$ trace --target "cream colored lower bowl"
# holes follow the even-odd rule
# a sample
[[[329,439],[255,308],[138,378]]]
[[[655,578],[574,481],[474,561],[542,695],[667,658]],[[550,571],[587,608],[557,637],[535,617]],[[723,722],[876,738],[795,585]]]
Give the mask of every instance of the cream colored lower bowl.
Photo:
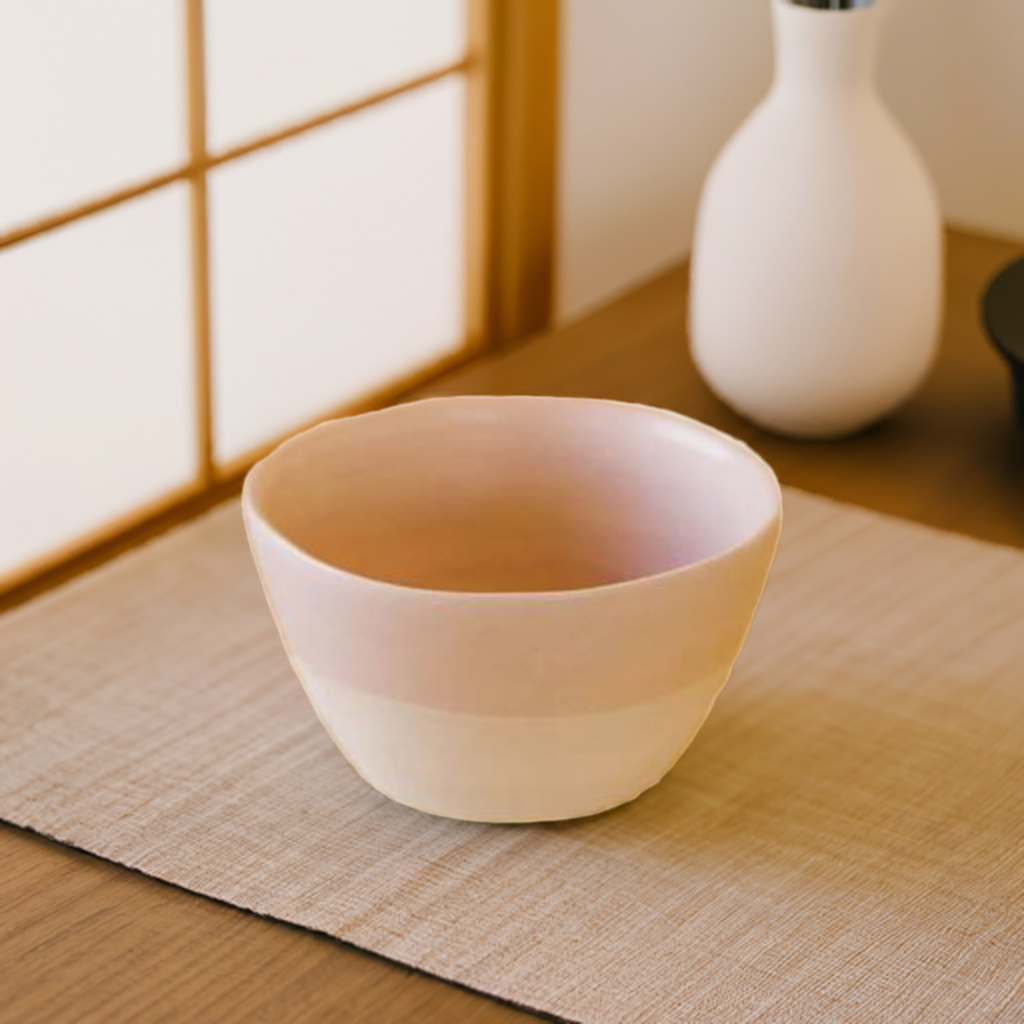
[[[584,399],[467,397],[431,400],[326,423],[287,442],[251,470],[242,496],[246,527],[267,598],[293,665],[324,727],[365,780],[392,799],[437,815],[489,822],[553,820],[596,813],[632,799],[665,775],[692,740],[727,680],[753,618],[775,554],[781,522],[780,490],[770,467],[741,443],[686,417],[638,405]]]

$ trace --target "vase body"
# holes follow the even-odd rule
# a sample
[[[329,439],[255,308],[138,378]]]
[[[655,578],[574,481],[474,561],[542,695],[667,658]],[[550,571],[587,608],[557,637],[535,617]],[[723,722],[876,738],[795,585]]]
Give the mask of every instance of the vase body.
[[[713,391],[736,411],[769,430],[793,436],[827,438],[851,434],[886,416],[914,391],[928,371],[936,351],[942,298],[943,237],[937,195],[921,159],[876,92],[874,77],[879,5],[833,11],[797,6],[787,0],[772,0],[776,53],[776,75],[770,93],[725,147],[708,176],[700,201],[691,267],[690,334],[694,362]]]

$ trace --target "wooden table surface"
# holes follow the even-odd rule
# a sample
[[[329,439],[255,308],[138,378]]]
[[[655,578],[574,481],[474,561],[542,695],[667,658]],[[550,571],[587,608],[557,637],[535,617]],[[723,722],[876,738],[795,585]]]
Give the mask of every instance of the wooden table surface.
[[[533,1015],[404,968],[331,939],[216,903],[9,826],[0,825],[0,1020],[60,1022],[232,1021],[437,1022],[484,1024],[533,1019]],[[977,315],[980,290],[999,266],[1024,253],[1024,246],[955,233],[949,236],[946,322],[940,361],[920,394],[890,421],[848,441],[804,444],[772,437],[744,423],[721,405],[699,381],[686,353],[686,274],[679,267],[579,322],[453,373],[420,393],[539,393],[617,398],[664,406],[704,420],[746,440],[772,463],[784,483],[962,533],[1024,547],[1024,439],[1012,421],[1007,372],[984,338]]]

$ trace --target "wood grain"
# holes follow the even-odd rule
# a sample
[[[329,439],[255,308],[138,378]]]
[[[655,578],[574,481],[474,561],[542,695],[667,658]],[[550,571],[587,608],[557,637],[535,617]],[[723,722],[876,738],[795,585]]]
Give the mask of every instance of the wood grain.
[[[190,893],[4,824],[0,836],[0,1017],[6,1022],[137,1024],[141,1022],[327,1021],[366,1024],[401,1021],[497,1024],[533,1016],[316,934],[256,916]]]
[[[313,934],[215,903],[8,826],[0,826],[0,1012],[6,1022],[236,1021],[459,1022],[498,1024],[533,1016]],[[785,483],[988,540],[1024,546],[1024,441],[1012,422],[1006,370],[984,340],[976,312],[980,291],[996,269],[1024,251],[1024,246],[951,233],[947,316],[941,359],[923,391],[891,421],[848,441],[830,444],[793,442],[772,437],[740,421],[705,389],[685,354],[686,274],[679,267],[584,320],[453,373],[416,394],[474,392],[588,395],[646,402],[678,409],[743,437],[771,461]]]
[[[467,325],[470,341],[480,347],[500,347],[551,324],[555,243],[559,5],[557,0],[469,0],[469,26],[467,211],[468,293]]]
[[[197,476],[199,486],[208,490],[214,481],[214,435],[212,369],[210,261],[207,166],[208,160],[207,141],[206,60],[204,0],[186,0],[187,98],[190,165],[189,177],[194,368],[193,378]]]

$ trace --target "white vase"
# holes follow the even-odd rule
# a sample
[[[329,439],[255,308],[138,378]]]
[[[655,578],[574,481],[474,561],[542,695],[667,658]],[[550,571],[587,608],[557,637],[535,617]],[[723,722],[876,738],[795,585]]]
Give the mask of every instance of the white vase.
[[[830,438],[851,434],[886,416],[916,389],[928,371],[936,349],[942,299],[943,237],[937,195],[921,159],[876,92],[874,76],[880,9],[877,3],[846,10],[811,9],[788,0],[772,0],[776,53],[776,74],[770,93],[724,148],[705,182],[698,215],[691,270],[690,338],[694,362],[712,390],[743,416],[775,432],[802,437]]]

